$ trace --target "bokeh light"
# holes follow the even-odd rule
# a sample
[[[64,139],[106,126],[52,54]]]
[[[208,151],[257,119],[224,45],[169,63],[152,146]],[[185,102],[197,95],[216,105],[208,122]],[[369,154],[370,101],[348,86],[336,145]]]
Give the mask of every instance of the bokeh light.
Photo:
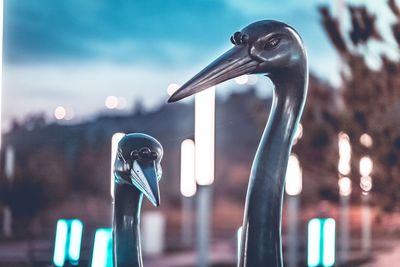
[[[360,167],[360,172],[361,176],[369,176],[371,173],[373,169],[373,164],[372,160],[369,156],[365,156],[360,159],[359,169]]]
[[[115,96],[107,96],[105,102],[105,106],[109,109],[113,109],[117,108],[119,102],[117,97]]]
[[[351,194],[352,190],[351,183],[352,185],[350,178],[346,177],[341,177],[343,178],[339,178],[338,182],[339,190],[339,194],[342,196],[349,196]]]
[[[361,176],[360,182],[360,186],[363,191],[367,192],[371,190],[372,188],[372,178],[369,176],[363,176],[362,178]]]
[[[61,120],[65,119],[65,118],[67,114],[66,108],[62,106],[58,106],[54,111],[54,115],[57,120]]]
[[[119,110],[122,110],[126,108],[128,103],[127,102],[126,98],[124,97],[118,97],[118,103],[116,108]]]
[[[360,136],[360,140],[359,140],[362,145],[368,148],[372,146],[373,145],[373,141],[371,136],[366,133],[365,133]]]

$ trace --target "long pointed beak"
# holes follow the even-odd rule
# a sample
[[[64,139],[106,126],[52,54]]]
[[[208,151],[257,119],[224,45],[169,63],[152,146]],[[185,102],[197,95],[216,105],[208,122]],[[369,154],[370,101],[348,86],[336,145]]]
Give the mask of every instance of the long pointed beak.
[[[167,100],[169,103],[177,101],[194,94],[225,81],[242,75],[252,73],[256,68],[259,63],[250,57],[247,46],[235,46],[222,55],[187,82]]]
[[[160,197],[159,190],[157,172],[154,160],[148,163],[144,163],[140,164],[136,159],[133,163],[133,167],[131,170],[131,178],[132,182],[150,201],[154,206],[159,206],[160,202]]]

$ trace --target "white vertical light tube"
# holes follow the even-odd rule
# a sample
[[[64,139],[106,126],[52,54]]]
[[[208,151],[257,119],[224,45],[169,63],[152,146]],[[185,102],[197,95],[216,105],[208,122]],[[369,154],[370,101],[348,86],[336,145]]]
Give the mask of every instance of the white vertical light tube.
[[[368,156],[364,156],[360,159],[359,166],[359,171],[361,176],[360,181],[360,186],[362,190],[361,200],[362,200],[361,220],[362,224],[361,229],[362,227],[361,234],[361,245],[363,255],[368,255],[371,251],[372,238],[371,237],[372,233],[371,224],[371,208],[369,204],[369,193],[372,188],[372,181],[371,174],[373,170],[373,164],[372,159]]]
[[[350,243],[350,235],[349,220],[350,218],[349,213],[350,197],[352,190],[352,181],[348,176],[351,171],[351,146],[349,137],[346,133],[340,132],[338,135],[338,147],[339,151],[338,174],[339,178],[338,182],[340,199],[339,222],[340,229],[339,230],[339,260],[342,265],[346,265],[349,259]]]
[[[351,168],[351,164],[350,166],[351,160],[351,147],[350,140],[348,135],[342,132],[338,134],[338,139],[339,157],[338,170],[339,174],[345,176],[350,174]]]
[[[319,219],[315,218],[309,221],[308,226],[308,256],[307,258],[308,266],[312,267],[313,266],[317,266],[320,262],[321,253],[322,253],[320,244],[321,234],[321,224]]]
[[[187,139],[182,142],[181,147],[181,181],[180,186],[181,194],[185,197],[191,197],[195,195],[197,189],[195,173],[195,145],[194,141],[190,139]]]
[[[335,245],[336,227],[335,220],[331,218],[328,218],[324,220],[323,225],[323,266],[334,266],[335,260]]]
[[[198,190],[197,216],[197,243],[198,267],[208,267],[208,258],[210,227],[211,205],[212,192],[210,186],[214,180],[214,156],[215,128],[215,87],[212,87],[195,95],[195,167],[196,181],[200,186]]]
[[[118,146],[119,141],[125,136],[125,133],[118,132],[114,134],[113,135],[111,141],[111,163],[110,182],[110,193],[113,200],[114,198],[114,176],[113,172],[115,160],[117,152]]]
[[[5,175],[9,186],[11,186],[13,182],[14,177],[15,163],[15,152],[14,148],[10,145],[6,147],[5,156]],[[13,215],[11,210],[9,206],[5,206],[3,210],[3,233],[5,237],[11,237],[12,235],[12,225]]]
[[[302,190],[302,170],[298,158],[295,154],[291,154],[289,158],[288,163],[286,174],[285,190],[287,194],[291,196],[295,196],[300,194]]]
[[[196,166],[195,170],[196,176],[196,180],[199,185],[211,185],[214,180],[214,153],[215,131],[215,87],[213,87],[196,94],[195,97],[195,137],[196,149],[195,158]]]
[[[181,180],[180,187],[182,196],[181,225],[181,242],[185,247],[189,247],[191,244],[192,234],[193,220],[192,215],[193,205],[193,201],[192,197],[196,194],[197,188],[195,173],[195,145],[194,141],[190,139],[187,139],[182,142],[181,147]]]
[[[288,227],[287,236],[287,267],[296,267],[298,264],[298,241],[299,243],[298,227],[299,199],[298,195],[302,192],[302,171],[299,160],[295,154],[291,154],[289,158],[286,175],[285,190],[288,195],[286,199],[286,214]]]

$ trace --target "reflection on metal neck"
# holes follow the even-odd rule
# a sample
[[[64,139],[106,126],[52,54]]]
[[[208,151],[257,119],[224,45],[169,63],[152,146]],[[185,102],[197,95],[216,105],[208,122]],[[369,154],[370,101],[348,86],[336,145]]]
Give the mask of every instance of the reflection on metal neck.
[[[275,83],[276,88],[275,90],[280,92],[285,91],[291,93],[285,94],[275,94],[268,122],[257,151],[251,172],[246,200],[245,213],[242,237],[242,250],[239,267],[265,266],[278,267],[283,266],[281,246],[281,227],[283,196],[285,180],[286,167],[292,144],[293,137],[301,116],[305,100],[307,84],[307,76],[302,73],[298,73],[299,76],[304,78],[295,79],[296,82]],[[288,81],[293,77],[287,76]]]
[[[114,267],[143,267],[142,259],[140,236],[140,217],[143,195],[131,185],[125,184],[115,183],[114,217],[113,222],[113,243]]]

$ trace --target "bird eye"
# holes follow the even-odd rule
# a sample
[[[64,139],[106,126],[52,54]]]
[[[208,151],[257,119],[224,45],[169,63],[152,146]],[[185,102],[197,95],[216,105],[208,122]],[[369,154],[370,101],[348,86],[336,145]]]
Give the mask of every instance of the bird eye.
[[[265,45],[265,49],[271,49],[277,47],[281,40],[281,37],[277,36],[273,37],[271,37],[267,42]]]
[[[151,150],[147,147],[144,147],[140,149],[139,153],[139,157],[144,160],[146,160],[150,159],[151,154]]]

